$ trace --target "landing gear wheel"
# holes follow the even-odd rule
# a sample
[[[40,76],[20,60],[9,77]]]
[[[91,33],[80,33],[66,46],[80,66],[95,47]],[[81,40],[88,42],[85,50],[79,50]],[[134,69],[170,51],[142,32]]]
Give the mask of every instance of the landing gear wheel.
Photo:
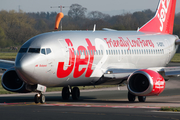
[[[136,98],[136,96],[129,92],[128,93],[128,98],[129,102],[134,102]]]
[[[37,103],[41,102],[40,101],[39,96],[39,94],[36,94],[34,98],[34,102]]]
[[[68,100],[70,96],[69,88],[68,87],[64,87],[62,90],[62,99],[64,100]]]
[[[146,96],[138,96],[139,103],[140,102],[145,102],[146,100]]]
[[[40,103],[43,103],[41,104],[45,103],[45,96],[42,94],[41,93],[39,100],[40,98]]]
[[[72,91],[72,99],[74,100],[78,100],[80,96],[80,92],[78,87],[74,87]]]

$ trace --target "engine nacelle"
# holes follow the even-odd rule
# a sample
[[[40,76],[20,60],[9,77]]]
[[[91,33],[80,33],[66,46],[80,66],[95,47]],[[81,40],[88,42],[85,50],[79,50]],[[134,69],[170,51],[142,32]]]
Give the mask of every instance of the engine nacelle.
[[[14,92],[23,93],[32,92],[28,90],[26,88],[26,83],[21,80],[18,76],[14,68],[8,70],[3,74],[2,79],[2,84],[3,88],[9,91]]]
[[[165,81],[163,77],[158,73],[152,70],[142,69],[144,70],[139,70],[130,75],[127,81],[128,86],[128,90],[133,94],[137,96],[148,96],[159,95],[162,91],[163,93],[163,91],[165,87]]]

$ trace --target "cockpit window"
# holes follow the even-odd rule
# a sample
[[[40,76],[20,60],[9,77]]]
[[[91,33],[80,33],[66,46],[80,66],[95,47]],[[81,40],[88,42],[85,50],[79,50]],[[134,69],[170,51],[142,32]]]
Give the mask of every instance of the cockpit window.
[[[19,53],[26,53],[28,48],[20,48]]]
[[[41,53],[45,55],[46,55],[46,53],[45,49],[41,49]]]
[[[48,54],[52,53],[51,52],[51,49],[50,48],[46,48],[47,55]]]
[[[41,54],[47,55],[51,53],[51,49],[49,48],[41,48]]]
[[[28,52],[31,53],[40,53],[40,48],[29,48]]]

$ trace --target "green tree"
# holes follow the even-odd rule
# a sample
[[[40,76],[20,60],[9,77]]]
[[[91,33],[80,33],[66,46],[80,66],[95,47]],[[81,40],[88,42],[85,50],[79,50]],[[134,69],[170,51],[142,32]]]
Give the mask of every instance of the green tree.
[[[34,26],[36,22],[34,19],[28,17],[23,11],[17,12],[13,10],[12,10],[8,12],[3,10],[1,11],[0,12],[0,24],[6,35],[6,39],[12,41],[14,45],[18,45],[22,44],[27,40],[33,36],[37,34],[37,32],[34,28]]]
[[[5,38],[6,37],[4,32],[2,28],[0,26],[0,47],[6,47],[6,43]]]

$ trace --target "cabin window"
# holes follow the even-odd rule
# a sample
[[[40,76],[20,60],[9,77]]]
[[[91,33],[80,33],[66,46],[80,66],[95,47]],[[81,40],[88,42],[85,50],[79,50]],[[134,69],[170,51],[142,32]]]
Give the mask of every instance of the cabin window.
[[[79,51],[77,49],[77,54],[79,57]]]
[[[106,54],[108,55],[108,50],[106,50]]]
[[[80,55],[82,55],[82,50],[80,50]]]
[[[103,55],[103,50],[101,50],[101,54]]]
[[[100,50],[98,50],[99,54],[100,55],[101,55]]]
[[[98,55],[98,51],[96,49],[96,55]]]
[[[115,49],[114,51],[113,49],[114,55],[116,55]]]
[[[124,50],[124,54],[126,54],[126,50]]]
[[[118,54],[118,51],[116,49],[116,54]]]
[[[94,56],[96,51],[94,50],[93,50],[93,51]]]

